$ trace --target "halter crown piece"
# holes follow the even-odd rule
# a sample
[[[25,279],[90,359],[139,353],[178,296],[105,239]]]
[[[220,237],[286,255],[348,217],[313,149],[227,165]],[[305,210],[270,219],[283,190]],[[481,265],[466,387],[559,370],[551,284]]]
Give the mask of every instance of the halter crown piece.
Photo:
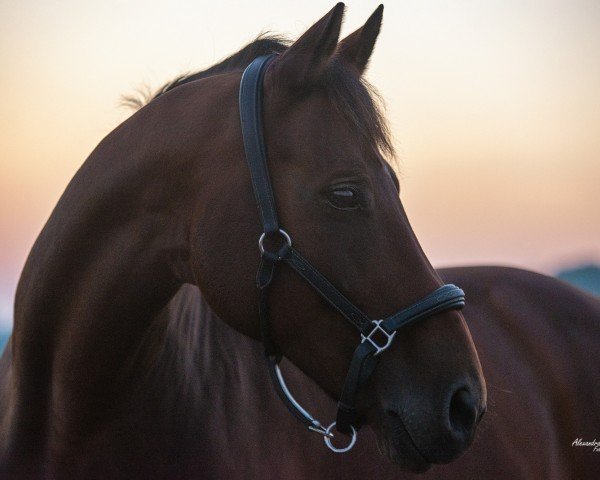
[[[355,407],[355,399],[360,386],[364,384],[375,368],[378,356],[391,346],[398,329],[446,310],[461,309],[464,305],[464,291],[453,285],[444,285],[414,304],[384,319],[372,320],[349,300],[335,287],[292,246],[292,237],[279,225],[271,182],[269,176],[263,134],[262,109],[263,79],[266,68],[276,54],[257,57],[244,71],[240,85],[239,104],[244,147],[264,231],[258,241],[261,258],[256,280],[260,294],[259,309],[261,334],[271,378],[278,394],[290,412],[310,430],[322,435],[327,446],[334,452],[347,452],[355,445],[360,419]],[[325,300],[354,326],[360,334],[360,341],[352,358],[339,402],[336,420],[326,427],[308,413],[294,398],[287,387],[278,364],[281,358],[280,350],[271,337],[267,307],[267,293],[279,263],[285,263],[299,274]],[[349,445],[340,449],[332,444],[334,426],[338,432],[350,437]],[[281,247],[276,251],[269,251],[264,244],[266,238],[277,239],[281,240]]]

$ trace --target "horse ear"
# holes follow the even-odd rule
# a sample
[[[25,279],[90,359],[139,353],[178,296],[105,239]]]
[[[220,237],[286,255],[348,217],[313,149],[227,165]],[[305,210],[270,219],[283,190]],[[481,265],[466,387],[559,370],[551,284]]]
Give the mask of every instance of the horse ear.
[[[338,42],[345,5],[340,2],[322,18],[313,25],[296,41],[285,51],[273,66],[273,73],[277,79],[277,83],[298,89],[313,82],[320,77],[334,53]]]
[[[380,31],[384,6],[380,5],[369,18],[363,26],[351,34],[340,42],[337,53],[345,62],[355,68],[360,76],[366,69],[376,41]]]

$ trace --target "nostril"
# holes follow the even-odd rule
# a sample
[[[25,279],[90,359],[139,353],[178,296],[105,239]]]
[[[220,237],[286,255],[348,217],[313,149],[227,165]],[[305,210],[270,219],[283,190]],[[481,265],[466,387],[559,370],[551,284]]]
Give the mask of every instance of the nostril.
[[[461,437],[470,437],[474,429],[477,418],[477,410],[475,400],[470,392],[465,388],[461,388],[456,391],[452,397],[449,408],[449,421],[454,434]]]

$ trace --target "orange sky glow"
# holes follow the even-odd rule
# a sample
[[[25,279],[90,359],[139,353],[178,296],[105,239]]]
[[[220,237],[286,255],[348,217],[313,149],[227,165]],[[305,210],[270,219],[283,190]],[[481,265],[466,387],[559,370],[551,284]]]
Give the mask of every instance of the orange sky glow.
[[[552,273],[564,266],[600,261],[600,8],[598,0],[491,0],[487,2],[408,0],[385,3],[384,26],[367,76],[385,100],[399,158],[403,203],[426,252],[435,266],[491,263],[517,266]],[[204,68],[233,52],[265,30],[296,37],[334,5],[323,1],[162,1],[77,1],[45,2],[0,0],[0,311],[0,328],[10,327],[13,292],[28,251],[70,178],[99,141],[132,112],[118,106],[119,98],[145,83],[156,88],[179,73]],[[376,2],[348,1],[343,36],[359,27],[376,7]]]

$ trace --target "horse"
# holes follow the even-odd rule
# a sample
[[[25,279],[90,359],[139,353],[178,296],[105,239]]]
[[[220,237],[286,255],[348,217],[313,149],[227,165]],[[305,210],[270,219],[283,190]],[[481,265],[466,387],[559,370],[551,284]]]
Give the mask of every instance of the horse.
[[[399,183],[388,161],[394,156],[385,121],[363,76],[380,30],[383,10],[381,5],[360,29],[339,41],[344,4],[338,4],[291,45],[269,38],[258,39],[210,69],[177,79],[101,141],[72,179],[31,250],[17,287],[13,333],[0,362],[0,478],[329,478],[402,478],[404,471],[425,473],[429,478],[586,478],[598,470],[598,454],[576,443],[592,439],[599,424],[600,385],[591,367],[598,360],[600,301],[557,280],[522,271],[492,267],[434,270],[420,247],[399,200]],[[264,359],[255,273],[263,260],[255,244],[263,232],[244,149],[238,102],[242,73],[254,59],[266,54],[278,54],[264,71],[263,104],[264,140],[278,213],[297,247],[340,292],[371,318],[383,318],[418,301],[448,280],[462,286],[467,293],[466,308],[440,311],[400,330],[357,393],[356,410],[362,429],[354,449],[342,456],[325,449],[320,432],[305,431],[274,394]],[[285,359],[282,366],[291,387],[319,418],[332,417],[358,340],[356,331],[296,273],[282,265],[274,279],[267,301],[270,335]]]

